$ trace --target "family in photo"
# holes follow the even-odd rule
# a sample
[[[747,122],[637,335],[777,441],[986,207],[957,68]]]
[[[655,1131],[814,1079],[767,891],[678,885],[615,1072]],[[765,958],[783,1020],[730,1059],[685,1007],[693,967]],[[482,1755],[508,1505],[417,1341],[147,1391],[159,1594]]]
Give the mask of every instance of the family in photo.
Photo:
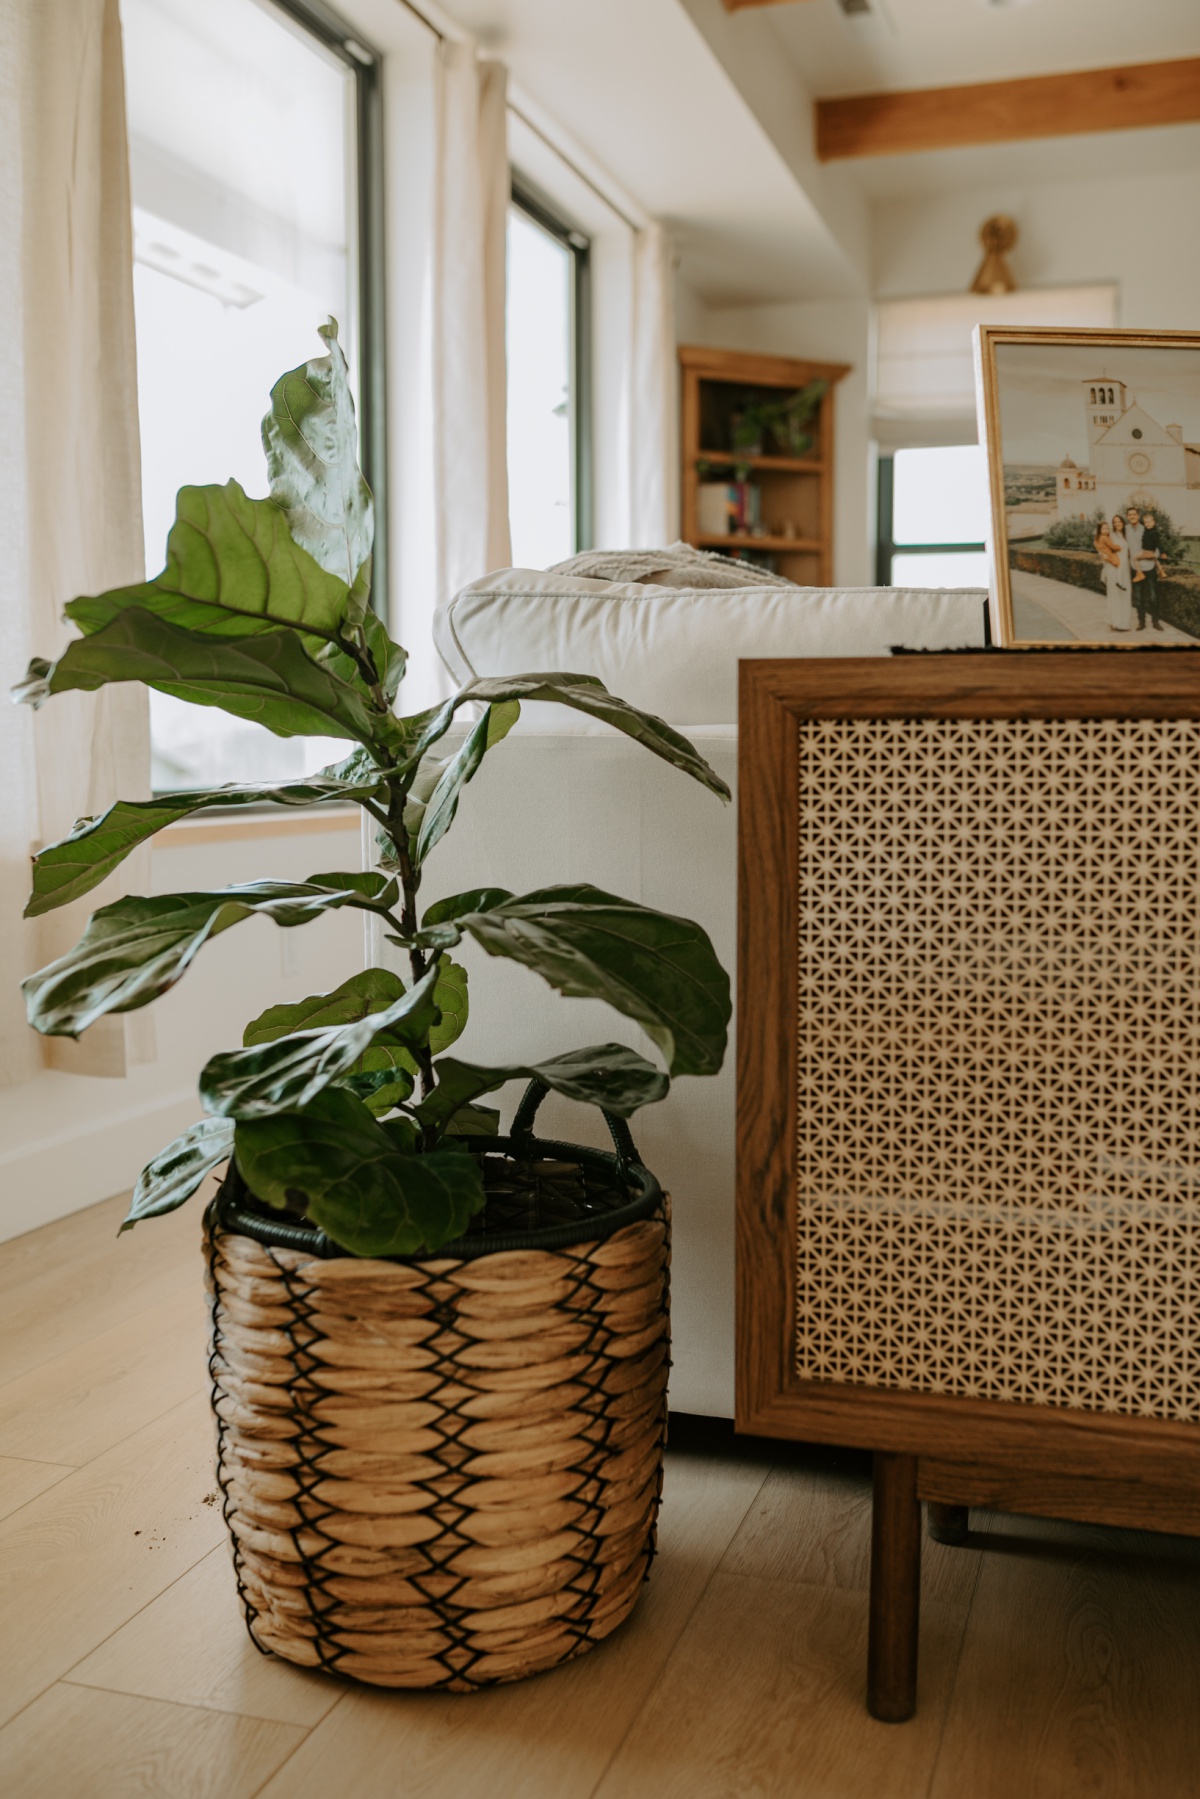
[[[1094,546],[1104,564],[1104,579],[1110,629],[1118,632],[1133,629],[1133,612],[1137,611],[1137,630],[1146,630],[1148,618],[1154,629],[1161,632],[1163,628],[1158,612],[1158,583],[1161,560],[1161,540],[1155,514],[1131,504],[1124,514],[1115,513],[1110,521],[1102,521],[1094,537]]]

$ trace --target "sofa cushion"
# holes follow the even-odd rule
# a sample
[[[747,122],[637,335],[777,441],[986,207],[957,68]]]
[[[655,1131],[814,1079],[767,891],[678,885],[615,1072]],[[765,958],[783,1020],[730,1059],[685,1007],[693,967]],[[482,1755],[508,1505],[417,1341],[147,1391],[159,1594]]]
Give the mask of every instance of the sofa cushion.
[[[972,589],[801,588],[781,585],[730,590],[674,588],[604,581],[514,568],[493,573],[468,586],[435,615],[433,637],[455,680],[547,670],[591,673],[630,702],[680,725],[729,724],[736,720],[739,658],[887,655],[893,645],[927,649],[982,647],[985,593]]]

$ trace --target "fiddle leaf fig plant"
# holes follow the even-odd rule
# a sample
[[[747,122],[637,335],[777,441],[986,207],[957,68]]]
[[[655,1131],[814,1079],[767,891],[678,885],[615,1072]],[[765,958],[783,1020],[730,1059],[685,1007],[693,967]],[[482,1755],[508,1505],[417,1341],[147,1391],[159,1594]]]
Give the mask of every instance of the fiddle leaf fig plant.
[[[374,501],[358,467],[353,403],[334,321],[321,329],[327,352],[280,377],[263,424],[270,497],[251,500],[236,483],[181,489],[163,571],[153,579],[69,602],[65,612],[80,632],[54,664],[36,659],[13,696],[36,707],[56,693],[128,680],[259,723],[276,734],[351,739],[353,753],[300,781],[158,794],[148,801],[118,802],[36,855],[27,917],[46,913],[89,892],[156,831],[199,810],[356,804],[375,822],[378,867],[116,901],[96,911],[76,947],[23,983],[30,1023],[42,1033],[76,1037],[102,1016],[143,1007],[178,983],[210,939],[255,915],[290,930],[339,907],[373,913],[407,973],[379,966],[356,971],[331,992],[271,1007],[247,1025],[241,1047],[212,1056],[199,1077],[205,1116],[153,1159],[138,1180],[124,1228],[179,1206],[231,1155],[254,1198],[307,1220],[352,1254],[372,1256],[432,1251],[462,1234],[486,1200],[476,1150],[496,1128],[497,1113],[477,1102],[519,1077],[625,1117],[666,1095],[673,1074],[713,1074],[722,1064],[730,1015],[729,981],[701,927],[585,884],[543,887],[521,895],[483,887],[419,908],[424,865],[454,822],[463,790],[530,701],[559,703],[607,723],[727,800],[728,788],[687,739],[582,673],[547,672],[473,681],[441,705],[406,718],[393,709],[407,657],[369,606]],[[478,1065],[447,1054],[468,1022],[468,969],[453,955],[465,942],[522,964],[563,994],[602,999],[646,1030],[666,1068],[620,1044],[597,1044],[530,1064]],[[474,712],[466,732],[455,721],[466,706]]]

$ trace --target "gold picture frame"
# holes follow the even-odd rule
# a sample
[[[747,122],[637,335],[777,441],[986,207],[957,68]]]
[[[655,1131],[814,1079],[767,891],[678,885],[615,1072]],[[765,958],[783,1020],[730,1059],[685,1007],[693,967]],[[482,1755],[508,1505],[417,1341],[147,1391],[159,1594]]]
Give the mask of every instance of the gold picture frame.
[[[978,326],[974,332],[979,437],[986,447],[991,508],[990,587],[993,636],[1003,648],[1200,645],[1200,332]]]

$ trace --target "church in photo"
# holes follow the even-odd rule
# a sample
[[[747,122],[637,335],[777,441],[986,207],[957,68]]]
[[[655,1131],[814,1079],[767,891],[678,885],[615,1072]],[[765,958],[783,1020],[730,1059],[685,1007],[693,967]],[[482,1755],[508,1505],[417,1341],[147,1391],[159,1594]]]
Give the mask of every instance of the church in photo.
[[[1164,511],[1181,532],[1189,536],[1200,536],[1200,445],[1185,444],[1180,423],[1159,424],[1136,400],[1128,401],[1126,384],[1107,376],[1085,379],[1082,386],[1090,455],[1089,465],[1081,469],[1068,454],[1056,468],[1057,517],[1061,519],[1090,516],[1099,506],[1110,516],[1132,505]]]

